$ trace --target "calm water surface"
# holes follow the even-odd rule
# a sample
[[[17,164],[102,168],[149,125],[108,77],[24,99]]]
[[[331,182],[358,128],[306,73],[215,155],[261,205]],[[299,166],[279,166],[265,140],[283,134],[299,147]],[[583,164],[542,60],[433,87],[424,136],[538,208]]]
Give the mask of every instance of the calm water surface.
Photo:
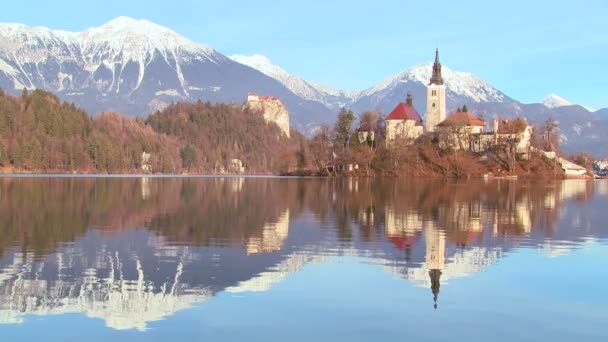
[[[446,341],[608,341],[608,181],[522,182],[508,181],[472,182],[367,180],[208,178],[0,178],[0,335],[3,341],[59,340],[64,341],[143,341],[189,340],[223,341]]]

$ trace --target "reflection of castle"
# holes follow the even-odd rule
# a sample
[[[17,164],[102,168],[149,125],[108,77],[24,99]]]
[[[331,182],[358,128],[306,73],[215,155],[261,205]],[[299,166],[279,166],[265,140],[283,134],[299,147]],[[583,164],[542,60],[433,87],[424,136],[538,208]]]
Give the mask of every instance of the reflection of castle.
[[[477,191],[446,186],[414,189],[409,193],[394,191],[392,199],[383,191],[371,192],[372,187],[352,185],[334,188],[334,202],[341,201],[340,206],[332,207],[318,201],[318,187],[313,193],[312,202],[287,197],[297,192],[282,187],[280,193],[288,195],[268,204],[268,209],[254,219],[251,213],[243,213],[242,203],[255,199],[266,185],[241,178],[204,181],[217,185],[222,199],[202,207],[200,197],[186,202],[195,210],[178,212],[174,216],[185,221],[154,219],[142,225],[136,220],[127,220],[150,229],[134,229],[123,227],[115,232],[86,229],[69,244],[63,239],[49,249],[55,251],[42,260],[30,254],[17,253],[13,247],[4,247],[0,265],[0,323],[17,323],[23,321],[25,315],[46,315],[73,312],[103,319],[107,326],[117,329],[146,329],[149,322],[163,319],[178,311],[205,301],[218,292],[236,293],[265,291],[310,263],[324,262],[332,257],[352,256],[383,267],[387,271],[419,286],[430,288],[437,303],[441,286],[452,279],[483,271],[511,248],[522,243],[550,250],[547,254],[556,255],[565,251],[563,241],[570,242],[581,236],[582,231],[560,227],[556,237],[541,234],[547,223],[538,219],[548,212],[556,216],[561,200],[569,198],[589,198],[590,182],[568,181],[549,188],[545,183],[538,190],[530,191],[530,184],[518,188],[516,182],[493,183]],[[141,206],[153,203],[162,189],[154,178],[142,181],[142,196],[148,198]],[[351,219],[352,234],[338,235],[338,223],[329,228],[324,218],[333,216],[342,223]],[[158,216],[166,219],[167,213],[176,210],[163,208]],[[295,222],[308,229],[290,229],[289,224]],[[139,187],[131,187],[136,192],[126,198],[140,197]],[[599,232],[586,230],[584,238]],[[175,191],[162,194],[180,198]],[[175,189],[183,189],[183,183],[177,182]],[[328,211],[320,216],[314,209]],[[309,210],[313,215],[298,215]],[[267,207],[259,205],[256,212]]]
[[[246,246],[247,252],[249,254],[264,253],[268,253],[280,250],[281,247],[288,235],[289,227],[289,209],[287,209],[279,218],[276,223],[269,223],[264,226],[261,237],[254,237],[249,239]]]

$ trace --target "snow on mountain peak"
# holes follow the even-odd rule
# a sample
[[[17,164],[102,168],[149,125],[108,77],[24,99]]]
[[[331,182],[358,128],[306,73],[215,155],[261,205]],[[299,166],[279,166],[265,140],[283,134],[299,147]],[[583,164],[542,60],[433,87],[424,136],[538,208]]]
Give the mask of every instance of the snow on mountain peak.
[[[575,104],[565,99],[558,95],[552,93],[543,99],[540,103],[549,108],[552,109],[560,107],[571,106],[575,105]],[[588,106],[583,105],[579,105],[584,108],[588,111],[591,112],[595,112],[595,109]]]
[[[265,56],[256,54],[249,56],[236,54],[228,57],[238,63],[246,65],[255,69],[269,76],[281,81],[285,80],[286,81],[290,79],[291,75],[283,69],[273,64],[271,60]]]
[[[443,65],[442,73],[447,89],[459,96],[463,96],[469,98],[475,102],[503,102],[509,99],[489,84],[474,74],[466,72],[455,71]],[[393,88],[400,83],[405,83],[410,81],[421,83],[425,85],[429,82],[431,76],[433,63],[428,63],[418,65],[400,73],[386,78],[374,87],[362,91],[362,95],[369,95],[389,89]]]
[[[543,99],[540,103],[544,105],[549,108],[554,108],[574,105],[571,102],[555,94],[549,94],[548,96]]]
[[[250,56],[242,55],[232,55],[229,58],[238,63],[251,67],[276,80],[282,84],[295,94],[305,99],[322,103],[331,107],[332,104],[326,101],[325,97],[327,94],[319,88],[307,82],[299,76],[290,74],[279,66],[274,65],[270,59],[265,56],[256,54]]]
[[[162,30],[167,28],[153,23],[147,20],[143,19],[140,20],[125,16],[120,16],[111,20],[102,26],[103,27],[126,28],[131,28],[136,26],[145,27],[154,27]]]
[[[165,27],[146,20],[139,20],[127,17],[118,17],[99,27],[89,28],[81,34],[84,45],[91,43],[95,45],[101,42],[105,42],[118,48],[128,45],[143,48],[163,50],[175,50],[177,49],[195,52],[203,51],[211,54],[214,50],[207,46],[195,43],[187,39],[175,32]]]
[[[83,68],[92,74],[101,68],[110,71],[112,75],[120,74],[124,68],[132,62],[138,64],[138,79],[135,89],[139,88],[148,66],[160,57],[175,69],[183,90],[187,94],[187,85],[181,68],[182,64],[195,60],[208,61],[215,63],[224,58],[210,47],[195,43],[167,28],[146,20],[138,20],[127,17],[118,17],[99,27],[90,28],[82,32],[68,32],[49,29],[45,27],[32,27],[16,24],[0,24],[0,56],[4,56],[4,63],[0,64],[0,70],[10,75],[16,74],[15,70],[22,70],[24,65],[45,63],[49,60],[63,61],[68,60],[76,60],[83,63]],[[22,79],[15,81],[15,87],[27,86],[32,88],[35,82],[26,73]],[[73,77],[61,71],[57,75],[58,83],[62,84],[68,78],[67,82],[72,83]],[[112,83],[112,87],[116,92],[120,92],[120,82]],[[63,89],[63,85],[59,84],[58,89]]]

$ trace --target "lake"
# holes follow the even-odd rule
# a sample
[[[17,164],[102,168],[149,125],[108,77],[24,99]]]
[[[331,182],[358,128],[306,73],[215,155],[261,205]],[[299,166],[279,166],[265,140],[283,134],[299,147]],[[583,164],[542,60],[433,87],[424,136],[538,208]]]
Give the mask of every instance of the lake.
[[[0,335],[4,341],[146,341],[187,340],[228,341],[446,341],[608,341],[608,295],[604,292],[608,281],[608,181],[512,181],[502,180],[457,182],[444,180],[240,178],[9,177],[0,179]]]

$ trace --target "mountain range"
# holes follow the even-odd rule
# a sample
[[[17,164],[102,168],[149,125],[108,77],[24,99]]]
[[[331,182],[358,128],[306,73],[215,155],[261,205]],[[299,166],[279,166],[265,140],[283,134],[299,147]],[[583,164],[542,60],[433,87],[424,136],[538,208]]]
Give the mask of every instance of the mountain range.
[[[307,81],[275,65],[266,57],[259,55],[248,56],[236,55],[228,57],[208,46],[190,41],[172,30],[145,20],[119,17],[101,26],[80,32],[69,32],[15,24],[0,24],[0,87],[12,93],[19,93],[24,88],[40,88],[54,92],[63,99],[73,102],[92,114],[103,111],[114,111],[133,116],[143,116],[179,101],[243,102],[249,92],[280,97],[290,111],[292,125],[308,134],[324,122],[332,124],[340,107],[346,106],[359,113],[368,110],[380,110],[385,114],[404,99],[408,90],[413,94],[415,107],[423,116],[426,111],[426,88],[431,72],[431,63],[418,65],[385,79],[375,86],[357,91],[343,91]],[[452,70],[444,66],[443,74],[447,88],[448,113],[465,104],[475,114],[483,114],[485,118],[523,116],[534,124],[541,124],[550,116],[560,123],[563,148],[570,153],[581,150],[607,157],[608,138],[604,133],[608,127],[608,109],[594,111],[589,108],[571,103],[554,94],[536,104],[524,104],[510,97],[473,74]]]

